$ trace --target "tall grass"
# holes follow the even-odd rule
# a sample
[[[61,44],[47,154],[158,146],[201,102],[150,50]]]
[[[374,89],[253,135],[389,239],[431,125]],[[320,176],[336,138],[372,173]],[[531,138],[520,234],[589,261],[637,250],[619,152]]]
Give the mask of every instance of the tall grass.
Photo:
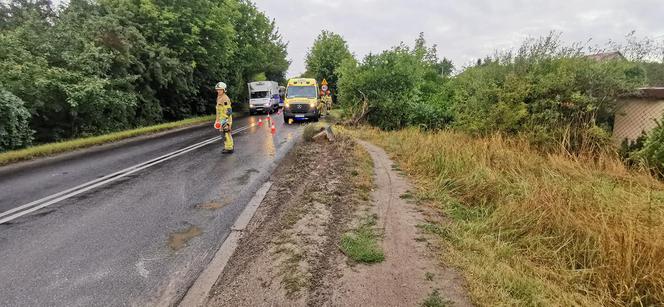
[[[80,138],[59,142],[49,143],[12,151],[0,152],[0,166],[21,161],[29,160],[40,157],[44,157],[75,150],[113,142],[142,135],[152,134],[172,129],[208,122],[213,122],[215,118],[214,114],[205,116],[196,117],[178,121],[149,126],[128,130],[115,132],[103,135]]]
[[[474,138],[455,132],[423,133],[415,128],[389,133],[366,127],[353,133],[385,147],[419,187],[418,197],[450,217],[451,221],[431,225],[447,247],[441,255],[463,270],[475,302],[481,305],[605,305],[664,305],[664,185],[646,174],[628,171],[621,162],[611,157],[588,160],[557,154],[542,155],[529,147],[526,141],[504,138],[498,135],[484,138]]]

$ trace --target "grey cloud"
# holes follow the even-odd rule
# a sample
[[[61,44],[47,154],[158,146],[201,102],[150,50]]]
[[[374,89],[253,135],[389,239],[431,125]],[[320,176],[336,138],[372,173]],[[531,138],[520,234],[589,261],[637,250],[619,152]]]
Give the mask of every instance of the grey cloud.
[[[550,30],[563,31],[563,39],[571,42],[582,41],[592,38],[595,43],[602,44],[611,39],[618,40],[634,29],[641,36],[664,36],[664,8],[660,1],[650,0],[633,1],[621,0],[593,1],[533,1],[517,0],[495,1],[486,0],[466,1],[443,0],[439,1],[416,0],[412,1],[390,0],[381,1],[373,0],[256,0],[257,6],[276,21],[285,40],[289,41],[289,55],[293,61],[289,75],[296,75],[304,71],[304,60],[306,52],[320,31],[324,29],[336,32],[344,36],[353,52],[361,57],[371,52],[378,52],[391,47],[402,41],[411,44],[420,32],[424,32],[429,42],[439,45],[439,55],[451,58],[458,67],[498,50],[516,47],[527,37],[546,35]]]

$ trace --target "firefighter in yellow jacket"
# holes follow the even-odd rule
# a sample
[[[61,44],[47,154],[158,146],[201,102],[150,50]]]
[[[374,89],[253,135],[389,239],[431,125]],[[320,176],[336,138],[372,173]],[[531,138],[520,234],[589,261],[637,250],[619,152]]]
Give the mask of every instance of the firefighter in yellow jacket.
[[[215,128],[219,129],[223,134],[224,148],[222,152],[228,154],[233,153],[234,149],[234,145],[231,133],[232,125],[232,111],[230,98],[226,94],[226,83],[220,82],[216,84],[215,88],[218,94],[216,102],[216,113]]]
[[[333,101],[332,98],[331,93],[328,89],[326,92],[322,91],[321,92],[321,100],[325,113],[325,115],[329,115],[330,109],[331,111]]]

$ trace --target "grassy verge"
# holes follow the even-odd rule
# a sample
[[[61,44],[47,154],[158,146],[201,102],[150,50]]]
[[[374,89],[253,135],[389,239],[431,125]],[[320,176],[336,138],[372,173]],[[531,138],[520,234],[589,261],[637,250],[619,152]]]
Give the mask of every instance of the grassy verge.
[[[371,200],[371,192],[374,187],[374,165],[373,160],[367,151],[363,147],[356,143],[353,150],[353,162],[354,160],[353,170],[349,173],[352,177],[352,181],[354,188],[353,192],[357,202],[368,207],[370,205],[369,201]],[[345,130],[341,130],[336,127],[334,131],[342,136],[348,137],[348,132]]]
[[[445,307],[452,306],[452,302],[443,298],[440,294],[438,290],[434,290],[420,305],[420,306],[425,307]]]
[[[576,160],[564,155],[543,155],[531,149],[525,142],[501,137],[473,138],[454,132],[423,133],[415,129],[387,133],[365,127],[352,132],[357,136],[371,141],[385,148],[418,187],[416,196],[419,202],[449,218],[422,226],[441,239],[441,258],[459,268],[467,280],[471,296],[478,305],[488,306],[503,305],[521,306],[552,305],[617,306],[632,305],[651,306],[664,304],[664,189],[664,185],[646,174],[629,171],[618,160],[603,158],[592,161]]]
[[[372,215],[364,218],[359,227],[343,235],[341,239],[341,248],[347,256],[355,262],[366,263],[373,263],[382,262],[384,259],[384,254],[378,242],[379,237],[376,233],[375,228],[377,218]]]
[[[6,165],[12,163],[56,154],[108,143],[136,136],[151,134],[171,129],[197,124],[214,120],[214,115],[192,118],[174,122],[167,123],[123,131],[97,136],[75,139],[61,142],[45,144],[18,150],[0,153],[0,166]]]
[[[359,210],[356,217],[357,225],[341,237],[340,244],[341,249],[347,257],[356,262],[363,263],[375,263],[384,261],[384,253],[379,243],[380,236],[376,233],[377,215],[369,213],[370,209],[371,191],[374,186],[373,169],[374,167],[372,158],[367,151],[359,145],[355,145],[352,153],[353,159],[353,168],[350,173],[351,178],[349,178],[353,185],[353,196]],[[335,132],[345,137],[349,134],[347,130],[335,126]]]
[[[328,115],[326,116],[325,121],[334,124],[338,123],[346,119],[347,117],[347,113],[345,109],[337,108],[330,110]]]

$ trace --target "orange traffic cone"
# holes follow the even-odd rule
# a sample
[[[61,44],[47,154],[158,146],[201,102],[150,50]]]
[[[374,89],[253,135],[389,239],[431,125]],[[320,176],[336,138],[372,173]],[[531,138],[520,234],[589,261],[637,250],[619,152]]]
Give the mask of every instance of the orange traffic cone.
[[[272,124],[271,127],[271,133],[274,133],[272,134],[276,133],[276,128],[274,124]]]
[[[269,122],[271,122],[271,118],[269,114],[268,113],[266,120]]]
[[[260,118],[259,117],[258,123],[258,127],[262,127],[263,125],[262,119]]]

